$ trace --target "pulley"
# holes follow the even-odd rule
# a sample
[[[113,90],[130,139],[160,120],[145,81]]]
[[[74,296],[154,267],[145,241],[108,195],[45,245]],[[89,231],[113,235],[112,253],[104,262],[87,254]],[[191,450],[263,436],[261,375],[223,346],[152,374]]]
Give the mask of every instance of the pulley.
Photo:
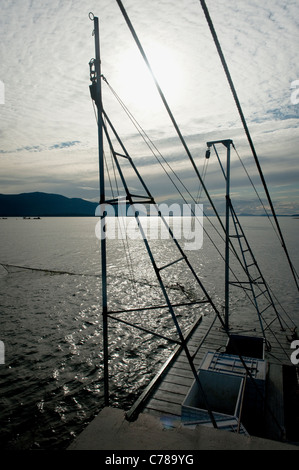
[[[95,59],[91,59],[89,63],[90,69],[90,80],[93,84],[95,82],[97,78],[96,74]]]
[[[211,151],[210,153],[210,148],[207,148],[205,156],[207,160],[208,159],[210,158]]]

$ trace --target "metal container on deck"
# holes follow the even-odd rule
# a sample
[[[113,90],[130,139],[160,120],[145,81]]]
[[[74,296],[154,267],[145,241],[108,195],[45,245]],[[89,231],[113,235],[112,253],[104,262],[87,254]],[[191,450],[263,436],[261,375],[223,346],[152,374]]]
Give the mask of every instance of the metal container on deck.
[[[233,375],[219,374],[219,373],[206,370],[199,370],[198,375],[203,393],[195,379],[182,405],[181,412],[182,423],[186,425],[197,424],[212,426],[208,408],[210,409],[217,424],[217,428],[238,432],[246,433],[246,431],[239,421],[241,406],[242,395],[244,384],[244,377]],[[208,404],[207,408],[205,397],[206,397]]]
[[[226,345],[226,353],[228,354],[239,355],[247,357],[257,358],[261,359],[265,359],[265,341],[263,337],[255,337],[240,335],[230,335]]]
[[[245,378],[245,386],[243,407],[242,414],[242,419],[249,432],[257,427],[260,428],[263,419],[265,399],[266,390],[267,362],[264,360],[251,357],[242,357],[247,369],[244,366],[239,356],[209,351],[203,358],[200,368],[201,370],[212,371],[221,375],[231,375]]]

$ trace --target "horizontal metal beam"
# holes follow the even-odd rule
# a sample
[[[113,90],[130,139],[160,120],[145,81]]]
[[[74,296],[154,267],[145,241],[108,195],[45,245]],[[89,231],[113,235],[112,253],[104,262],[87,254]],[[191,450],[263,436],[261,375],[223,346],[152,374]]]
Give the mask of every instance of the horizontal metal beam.
[[[141,307],[130,309],[125,309],[114,311],[108,311],[108,314],[115,314],[128,313],[142,311],[158,309],[167,309],[170,307],[166,304],[161,305],[151,306],[145,307]],[[209,303],[209,301],[205,299],[206,300],[198,300],[191,302],[173,303],[172,305],[175,309],[175,307],[190,306],[194,305],[201,304]]]
[[[159,338],[166,340],[175,344],[181,345],[182,343],[178,340],[171,338],[148,329],[136,324],[134,324],[125,320],[118,318],[120,317],[115,317],[112,315],[108,314],[108,317],[116,321],[118,321],[122,323],[142,331],[150,334]]]

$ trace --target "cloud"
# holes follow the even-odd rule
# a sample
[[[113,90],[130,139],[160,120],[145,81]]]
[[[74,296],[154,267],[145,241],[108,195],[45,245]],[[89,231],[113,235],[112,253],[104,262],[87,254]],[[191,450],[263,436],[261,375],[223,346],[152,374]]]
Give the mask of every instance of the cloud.
[[[2,4],[0,43],[2,61],[1,80],[5,86],[5,103],[0,105],[1,125],[0,171],[2,176],[2,192],[30,190],[59,186],[62,194],[77,196],[80,187],[97,188],[98,167],[97,160],[97,129],[89,92],[89,61],[94,55],[93,23],[87,18],[90,10],[100,17],[102,72],[169,161],[186,181],[191,182],[193,174],[188,161],[116,3],[108,0],[93,1],[87,6],[78,0],[67,2],[60,0],[18,0]],[[279,185],[279,179],[298,201],[294,186],[298,173],[298,106],[291,103],[291,83],[298,78],[297,59],[298,17],[298,2],[281,2],[277,0],[265,0],[262,4],[257,0],[216,1],[207,3],[259,155],[271,183]],[[174,3],[167,0],[154,0],[141,4],[135,0],[123,0],[124,5],[165,92],[166,98],[197,162],[201,167],[206,141],[232,137],[253,171],[247,140],[208,27],[198,0],[186,0]],[[102,90],[105,108],[136,162],[160,198],[173,195],[173,189],[163,182],[165,176],[146,147],[138,142],[135,129],[127,120],[105,83]],[[216,172],[214,178],[215,190],[221,184]]]
[[[71,141],[67,142],[63,142],[56,144],[55,144],[50,147],[50,150],[64,149],[67,148],[75,146],[75,145],[80,143],[80,141]]]
[[[80,141],[70,141],[68,142],[62,142],[55,144],[52,145],[47,148],[44,146],[39,145],[31,146],[25,146],[21,148],[18,148],[10,150],[1,150],[0,148],[0,154],[12,154],[25,151],[28,152],[42,152],[48,149],[49,150],[53,150],[64,149],[75,146],[75,145],[80,144]]]

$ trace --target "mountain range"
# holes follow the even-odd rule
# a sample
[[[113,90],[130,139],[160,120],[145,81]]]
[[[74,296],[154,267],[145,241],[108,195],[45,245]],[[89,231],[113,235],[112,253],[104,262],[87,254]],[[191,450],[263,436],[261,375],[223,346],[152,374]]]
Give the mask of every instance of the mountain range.
[[[20,217],[32,217],[55,216],[94,216],[98,203],[93,202],[78,198],[69,198],[61,195],[38,192],[34,192],[30,193],[26,193],[9,195],[5,194],[0,194],[0,217],[9,217],[13,216]]]
[[[30,192],[32,193],[10,194],[0,194],[0,217],[39,217],[64,216],[79,217],[100,215],[96,211],[98,203],[79,198],[69,198],[61,195],[41,192]],[[299,214],[293,214],[290,216],[299,218]],[[254,214],[241,213],[238,215],[254,215]]]

